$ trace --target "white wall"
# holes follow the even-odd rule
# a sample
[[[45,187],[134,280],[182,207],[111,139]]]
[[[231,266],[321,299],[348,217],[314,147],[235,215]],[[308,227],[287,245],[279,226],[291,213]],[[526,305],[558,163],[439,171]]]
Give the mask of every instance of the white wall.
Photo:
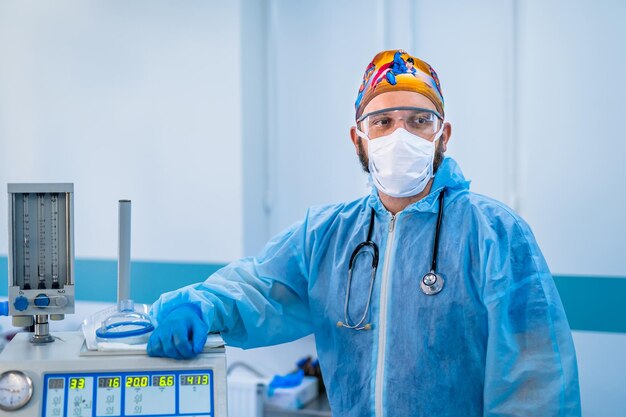
[[[75,244],[77,257],[116,258],[117,245],[117,199],[133,199],[133,259],[227,262],[242,255],[242,190],[240,84],[240,26],[238,2],[209,2],[197,0],[181,2],[149,1],[118,2],[100,1],[23,2],[18,0],[0,2],[0,185],[9,182],[75,182]],[[6,191],[0,190],[0,218],[6,219]],[[0,253],[7,252],[7,240],[0,237]],[[6,221],[0,222],[0,236],[6,236]]]
[[[577,355],[583,417],[623,417],[626,410],[626,398],[624,392],[626,369],[626,334],[620,333],[615,334],[583,331],[574,331],[573,336]]]
[[[603,0],[592,4],[581,1],[521,1],[519,13],[520,31],[518,95],[521,168],[520,176],[522,212],[533,227],[551,268],[558,273],[569,274],[626,276],[626,263],[623,255],[626,244],[626,196],[624,156],[626,152],[626,136],[623,132],[623,101],[626,94],[626,25],[626,2],[618,0]]]

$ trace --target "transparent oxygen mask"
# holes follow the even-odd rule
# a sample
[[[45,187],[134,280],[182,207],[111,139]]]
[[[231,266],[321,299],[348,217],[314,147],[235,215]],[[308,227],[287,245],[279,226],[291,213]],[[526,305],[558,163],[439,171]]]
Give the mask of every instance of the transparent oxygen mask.
[[[128,344],[141,344],[147,342],[151,332],[154,330],[154,326],[150,318],[146,313],[136,310],[133,300],[121,300],[118,306],[118,311],[102,321],[102,325],[96,331],[96,337],[99,342],[112,342]]]

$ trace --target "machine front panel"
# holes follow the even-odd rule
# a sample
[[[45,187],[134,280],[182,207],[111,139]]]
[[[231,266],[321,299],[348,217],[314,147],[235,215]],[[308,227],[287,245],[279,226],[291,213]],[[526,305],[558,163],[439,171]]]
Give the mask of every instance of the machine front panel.
[[[46,373],[43,380],[42,417],[94,417],[117,416],[157,416],[170,417],[179,416],[216,417],[214,411],[214,375],[212,369],[112,372]]]

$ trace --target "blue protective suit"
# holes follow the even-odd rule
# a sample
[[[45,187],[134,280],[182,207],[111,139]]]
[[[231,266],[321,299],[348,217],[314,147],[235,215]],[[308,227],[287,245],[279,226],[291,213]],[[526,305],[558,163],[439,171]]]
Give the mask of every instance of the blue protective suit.
[[[434,180],[431,194],[397,214],[391,231],[391,215],[382,204],[375,190],[371,195],[348,203],[309,209],[304,219],[270,241],[258,257],[239,260],[218,271],[204,282],[162,295],[152,308],[158,321],[180,303],[196,303],[212,331],[220,331],[228,344],[248,348],[290,341],[314,332],[323,375],[334,416],[363,416],[367,415],[448,417],[499,416],[581,416],[576,358],[568,322],[548,267],[527,224],[503,204],[472,192],[454,160],[446,157]],[[371,331],[358,331],[336,327],[343,319],[349,257],[355,247],[366,239],[372,206],[376,213],[373,238],[380,248],[380,261],[375,281],[370,314]],[[445,187],[445,200],[437,270],[446,279],[443,292],[429,297],[420,290],[419,281],[429,271],[440,191]],[[367,299],[371,261],[365,258],[355,264],[350,316],[359,318]]]

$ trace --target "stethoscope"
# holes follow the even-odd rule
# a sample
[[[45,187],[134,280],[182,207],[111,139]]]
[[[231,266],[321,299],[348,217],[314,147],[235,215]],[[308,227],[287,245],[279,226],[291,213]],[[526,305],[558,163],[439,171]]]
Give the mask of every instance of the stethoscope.
[[[358,244],[352,253],[349,261],[348,278],[344,308],[344,322],[339,321],[336,326],[359,330],[371,330],[371,323],[364,324],[369,312],[370,305],[379,258],[379,252],[377,244],[371,240],[372,236],[375,216],[375,211],[372,207],[371,215],[367,237],[367,240]],[[372,254],[372,270],[370,276],[370,283],[367,303],[363,313],[358,322],[354,323],[349,319],[349,303],[351,290],[353,267],[355,260],[361,255],[369,252],[362,249],[369,248]],[[436,295],[443,289],[444,281],[441,275],[436,272],[438,249],[440,230],[443,215],[444,193],[445,189],[442,189],[439,196],[439,209],[435,232],[432,258],[430,271],[423,276],[420,282],[420,287],[423,293],[427,295]]]

